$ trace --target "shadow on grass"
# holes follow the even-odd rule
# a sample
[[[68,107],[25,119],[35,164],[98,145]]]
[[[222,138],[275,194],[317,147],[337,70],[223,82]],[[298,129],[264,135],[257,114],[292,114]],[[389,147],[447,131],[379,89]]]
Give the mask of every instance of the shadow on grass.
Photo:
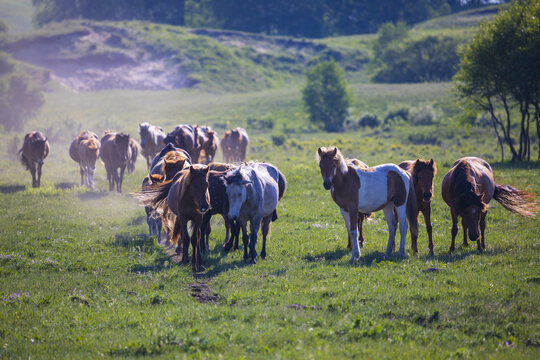
[[[501,254],[507,252],[501,248],[488,249],[482,252],[479,252],[476,247],[476,244],[472,244],[467,247],[461,246],[451,253],[447,251],[441,253],[434,256],[425,255],[418,258],[425,260],[435,260],[444,263],[452,263],[456,262],[461,261],[471,256],[477,255],[488,256],[492,256]]]
[[[130,249],[139,247],[143,250],[149,250],[158,247],[154,237],[150,237],[145,234],[139,234],[135,235],[127,233],[121,233],[115,235],[115,239],[111,244],[112,246],[125,248]]]
[[[494,170],[499,169],[527,169],[525,170],[534,169],[539,169],[540,167],[540,161],[522,162],[514,162],[508,161],[506,162],[491,162],[490,165]]]
[[[0,193],[7,194],[11,194],[26,190],[25,189],[25,185],[0,185]]]
[[[72,189],[80,185],[77,184],[79,183],[67,182],[62,182],[55,184],[55,188],[58,189],[67,190]]]
[[[246,263],[243,258],[243,245],[240,246],[240,250],[237,252],[241,255],[238,259],[231,262],[221,262],[225,259],[230,256],[235,256],[236,251],[231,250],[227,253],[223,253],[222,249],[223,243],[215,243],[214,248],[204,254],[203,257],[204,266],[209,270],[204,273],[199,275],[199,277],[207,278],[211,278],[216,276],[223,272],[227,271],[230,269],[234,269],[252,265],[253,264]],[[259,258],[258,257],[256,261],[265,261]]]
[[[146,253],[151,253],[158,254],[152,264],[135,264],[129,268],[128,272],[138,273],[159,272],[171,266],[175,266],[172,262],[164,248],[162,246],[158,246],[154,237],[150,237],[145,234],[140,234],[134,235],[126,233],[116,234],[114,241],[109,245],[119,247],[129,250],[131,249]]]
[[[102,191],[91,191],[87,192],[81,193],[77,195],[78,198],[84,201],[95,200],[100,199],[107,196],[108,192]]]
[[[339,248],[334,250],[315,255],[308,255],[303,258],[306,262],[318,263],[328,261],[335,261],[339,265],[347,266],[351,265],[349,261],[350,260],[351,250],[344,248]],[[367,253],[361,251],[361,256],[357,263],[352,266],[370,267],[375,264],[385,261],[398,263],[404,260],[406,258],[399,256],[395,251],[389,258],[385,258],[385,252],[376,251]],[[346,254],[347,256],[346,260],[341,260]]]

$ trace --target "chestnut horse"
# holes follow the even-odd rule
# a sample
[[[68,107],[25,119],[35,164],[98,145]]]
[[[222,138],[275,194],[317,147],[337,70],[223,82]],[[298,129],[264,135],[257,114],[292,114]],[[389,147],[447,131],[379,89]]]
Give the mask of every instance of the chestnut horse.
[[[397,226],[395,211],[397,215],[401,237],[399,255],[404,256],[408,221],[411,227],[411,232],[417,234],[419,225],[413,215],[416,205],[412,196],[414,189],[407,173],[395,164],[386,164],[366,169],[355,167],[347,163],[345,159],[336,147],[318,148],[317,155],[323,181],[323,185],[326,190],[331,190],[332,197],[339,207],[346,224],[352,244],[351,264],[359,260],[360,254],[358,239],[358,212],[369,213],[383,209],[388,226],[389,236],[385,255],[389,257],[393,250]]]
[[[23,144],[21,148],[18,152],[20,155],[20,160],[27,170],[29,170],[32,176],[32,186],[40,188],[40,181],[44,159],[48,156],[50,149],[49,144],[45,135],[39,131],[32,131],[25,135]],[[37,171],[37,177],[36,174],[36,169]]]
[[[462,217],[463,239],[463,245],[468,247],[467,234],[471,241],[476,241],[478,250],[481,251],[485,250],[485,231],[487,210],[489,201],[493,198],[509,211],[525,217],[534,217],[538,207],[531,201],[535,198],[532,194],[519,190],[511,186],[496,184],[492,170],[489,164],[482,159],[475,157],[463,157],[455,162],[450,170],[443,179],[441,188],[444,201],[450,208],[452,220],[452,238],[450,252],[455,251],[455,238],[458,232],[458,217]]]
[[[127,165],[127,171],[129,175],[135,171],[135,165],[139,152],[140,145],[134,139],[130,137],[129,141],[130,153],[130,154]]]
[[[190,238],[193,250],[192,257],[192,266],[194,271],[203,271],[202,257],[200,249],[200,227],[202,220],[203,214],[209,210],[209,206],[210,201],[208,189],[208,166],[202,165],[193,165],[176,174],[173,180],[143,188],[136,196],[140,199],[143,205],[148,205],[162,209],[166,206],[176,217],[171,238],[172,244],[177,244],[176,253],[182,252],[182,259],[183,263],[187,263]],[[187,224],[191,220],[192,228],[192,233],[191,237],[189,236]],[[179,237],[182,241],[182,245],[179,244]]]
[[[184,125],[178,125],[169,133],[167,135],[164,140],[165,144],[171,143],[176,147],[180,148],[186,151],[190,156],[193,161],[198,161],[197,154],[197,138],[195,133],[195,129],[190,125]]]
[[[148,168],[150,168],[151,161],[156,154],[165,146],[164,139],[166,135],[164,131],[161,127],[155,126],[146,122],[139,125],[139,134],[141,139],[140,143],[142,156],[146,159]]]
[[[199,127],[201,126],[196,125],[195,128],[197,135],[197,162],[205,164],[209,164],[214,161],[214,159],[218,146],[219,141],[217,135],[210,127],[206,126]]]
[[[81,179],[81,185],[90,188],[94,188],[94,180],[95,164],[99,156],[99,150],[101,145],[98,136],[93,131],[84,130],[78,134],[76,138],[72,142],[69,149],[70,156],[74,161],[79,163]]]
[[[225,132],[224,136],[221,142],[221,146],[223,154],[224,160],[226,163],[243,162],[246,160],[246,154],[247,146],[249,142],[249,138],[246,130],[238,127],[229,131]]]
[[[120,193],[125,170],[132,156],[132,149],[130,145],[130,138],[129,134],[113,131],[105,131],[104,135],[101,140],[101,158],[105,166],[109,183],[109,191],[114,191],[116,186],[116,191]],[[119,168],[120,173],[117,172]]]
[[[429,243],[429,255],[434,256],[432,235],[431,212],[431,202],[433,195],[433,181],[436,174],[437,170],[434,160],[427,161],[422,159],[417,159],[415,162],[410,160],[401,162],[398,166],[410,173],[415,193],[416,205],[416,212],[413,216],[417,217],[419,212],[421,211],[424,217]],[[418,253],[417,244],[417,236],[411,233],[411,247],[414,253]]]

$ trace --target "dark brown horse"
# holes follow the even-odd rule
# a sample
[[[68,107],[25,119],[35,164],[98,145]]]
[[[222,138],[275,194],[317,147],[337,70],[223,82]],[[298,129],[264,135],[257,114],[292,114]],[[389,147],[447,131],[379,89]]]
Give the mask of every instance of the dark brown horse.
[[[127,170],[128,174],[132,174],[135,170],[135,164],[140,151],[139,152],[140,145],[134,139],[130,137],[129,142],[130,152],[130,156],[128,160],[127,166]]]
[[[193,250],[192,259],[192,266],[195,272],[203,270],[202,257],[200,247],[200,227],[202,220],[203,214],[209,210],[209,206],[210,201],[208,189],[208,167],[204,165],[192,165],[192,166],[177,173],[173,180],[143,188],[141,192],[135,195],[142,201],[143,205],[149,205],[154,207],[163,209],[165,207],[176,216],[171,239],[172,244],[177,244],[176,251],[178,253],[183,252],[182,260],[184,264],[188,262],[188,254],[190,239]],[[192,234],[190,238],[187,225],[189,220],[192,224]],[[182,246],[179,245],[179,239],[182,239]]]
[[[148,168],[150,169],[150,164],[153,157],[165,146],[164,139],[166,135],[164,131],[161,127],[155,126],[145,122],[146,123],[139,124],[139,132],[141,140],[140,145],[142,150],[141,152],[144,158],[146,159]]]
[[[197,134],[197,163],[209,164],[214,161],[214,159],[218,146],[219,141],[217,135],[210,127],[206,126],[200,126],[196,125],[195,130]]]
[[[120,193],[125,170],[132,156],[132,150],[130,146],[130,138],[129,134],[113,131],[106,131],[101,140],[101,158],[105,166],[109,183],[109,191],[114,191],[116,186],[116,191]],[[120,173],[117,172],[119,168]]]
[[[431,202],[433,195],[433,181],[437,171],[435,163],[432,158],[429,162],[420,158],[415,161],[404,161],[397,165],[411,174],[415,194],[417,209],[415,216],[417,217],[419,212],[421,211],[425,220],[429,243],[429,255],[434,255],[432,235],[431,212]],[[417,244],[417,236],[411,235],[411,246],[414,253],[418,253]]]
[[[26,134],[21,148],[18,152],[20,155],[20,160],[27,170],[29,170],[32,176],[32,187],[40,187],[40,181],[44,159],[48,156],[50,148],[46,136],[39,131],[33,131]],[[35,175],[37,170],[37,176]]]
[[[182,125],[178,125],[169,133],[167,135],[164,140],[165,144],[170,143],[177,147],[186,151],[194,162],[198,160],[197,157],[197,150],[198,140],[193,126],[184,124]]]
[[[245,162],[246,158],[246,154],[247,146],[249,142],[249,138],[246,130],[238,127],[229,131],[225,132],[224,136],[221,142],[221,146],[223,154],[224,161],[228,163],[241,162]]]
[[[489,164],[482,159],[475,157],[464,157],[456,161],[451,169],[444,177],[441,188],[444,201],[450,207],[452,219],[452,237],[450,252],[455,251],[455,240],[458,230],[458,217],[462,217],[463,239],[463,245],[468,247],[467,234],[471,241],[476,241],[478,250],[481,251],[485,250],[485,240],[484,236],[488,206],[489,201],[493,198],[509,211],[525,217],[534,217],[538,207],[531,201],[535,198],[532,194],[522,191],[507,185],[499,185],[495,183],[493,172]]]
[[[164,155],[161,160],[160,160],[154,165],[150,171],[150,175],[153,182],[162,182],[170,180],[180,171],[187,167],[191,165],[189,159],[184,152],[177,150],[171,150]]]
[[[98,136],[93,132],[85,130],[78,134],[78,135],[72,142],[69,149],[70,157],[79,164],[80,168],[81,181],[81,185],[92,189],[94,185],[94,180],[95,164],[99,156],[99,150],[101,145]]]

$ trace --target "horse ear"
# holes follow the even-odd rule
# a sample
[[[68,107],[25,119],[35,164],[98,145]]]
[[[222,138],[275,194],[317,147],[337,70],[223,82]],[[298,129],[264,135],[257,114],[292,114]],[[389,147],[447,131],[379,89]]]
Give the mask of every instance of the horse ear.
[[[319,146],[318,151],[319,156],[321,156],[322,158],[323,153],[321,147],[320,148]]]
[[[432,159],[430,159],[429,166],[432,167],[433,167],[434,163],[434,160]]]
[[[332,157],[336,156],[338,148],[336,147],[335,147],[332,152],[332,154],[331,152]]]

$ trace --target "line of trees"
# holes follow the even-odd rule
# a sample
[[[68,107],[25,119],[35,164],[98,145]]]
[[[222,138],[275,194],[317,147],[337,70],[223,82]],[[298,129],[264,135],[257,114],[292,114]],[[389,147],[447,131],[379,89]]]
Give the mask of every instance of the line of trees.
[[[32,0],[35,7],[34,22],[40,27],[50,22],[78,18],[98,20],[146,20],[154,22],[195,27],[205,27],[271,34],[307,37],[320,37],[375,32],[382,23],[403,21],[412,24],[437,16],[444,15],[471,7],[476,7],[488,4],[488,0],[313,0],[165,0]]]

